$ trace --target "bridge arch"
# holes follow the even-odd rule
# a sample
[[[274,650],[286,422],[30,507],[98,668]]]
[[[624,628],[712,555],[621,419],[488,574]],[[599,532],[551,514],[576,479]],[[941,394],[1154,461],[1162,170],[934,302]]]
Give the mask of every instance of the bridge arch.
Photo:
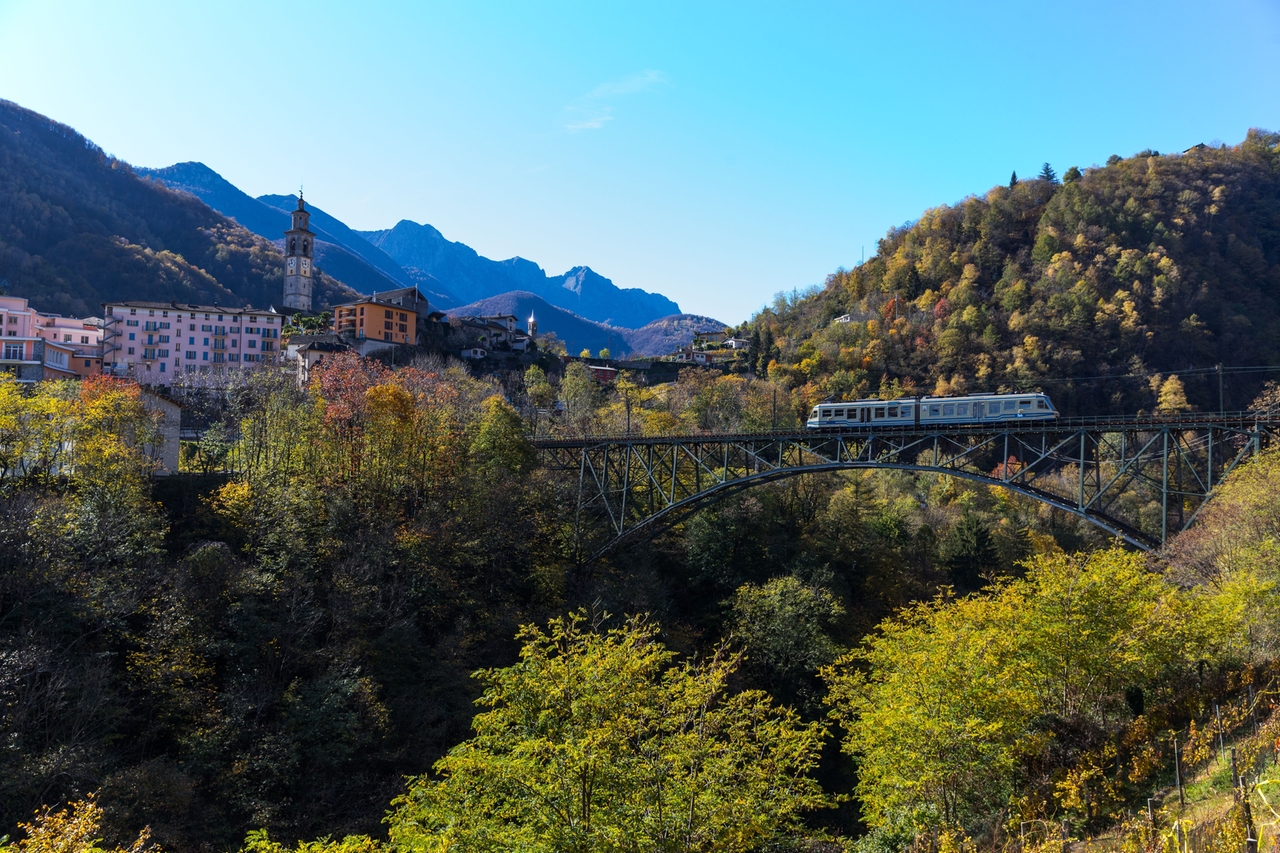
[[[667,507],[629,527],[593,555],[603,554],[646,532],[657,532],[680,522],[706,507],[752,487],[804,475],[855,470],[899,470],[946,475],[990,486],[998,486],[1049,505],[1086,520],[1136,548],[1146,551],[1158,548],[1160,544],[1122,522],[1099,513],[1083,511],[1056,496],[1032,487],[1009,483],[993,477],[931,466],[896,464],[861,465],[853,464],[830,464],[799,468],[792,468],[756,474],[716,485]]]

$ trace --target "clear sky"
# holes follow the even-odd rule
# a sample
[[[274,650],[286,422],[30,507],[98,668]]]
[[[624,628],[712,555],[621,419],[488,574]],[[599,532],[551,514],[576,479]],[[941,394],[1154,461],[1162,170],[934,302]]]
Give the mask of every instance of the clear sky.
[[[308,199],[358,229],[388,228],[403,218],[428,223],[490,257],[526,256],[554,274],[584,263],[623,286],[662,291],[690,311],[737,323],[782,291],[821,282],[832,269],[855,265],[885,231],[933,207],[1037,171],[1048,160],[1059,172],[1148,148],[1174,152],[1203,141],[1238,142],[1250,126],[1280,129],[1280,0],[1044,3],[597,2],[203,2],[0,0],[0,96],[69,124],[118,157],[145,167],[199,159],[250,194],[293,192],[304,183]]]

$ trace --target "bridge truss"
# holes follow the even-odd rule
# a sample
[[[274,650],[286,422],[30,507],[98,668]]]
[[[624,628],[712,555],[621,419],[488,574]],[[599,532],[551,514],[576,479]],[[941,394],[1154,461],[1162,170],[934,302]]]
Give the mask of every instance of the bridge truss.
[[[594,557],[634,535],[676,523],[710,502],[754,485],[801,474],[858,469],[894,469],[954,476],[1014,491],[1083,518],[1144,550],[1155,548],[1191,524],[1226,475],[1280,433],[1280,415],[1239,413],[1158,418],[1075,419],[1055,421],[1012,421],[1003,423],[751,434],[656,437],[626,436],[534,441],[544,466],[578,477],[577,534],[580,553]]]

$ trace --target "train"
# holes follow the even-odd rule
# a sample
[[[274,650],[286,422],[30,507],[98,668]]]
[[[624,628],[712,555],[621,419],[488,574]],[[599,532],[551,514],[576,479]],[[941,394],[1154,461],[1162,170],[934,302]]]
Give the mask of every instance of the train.
[[[950,424],[980,424],[1022,419],[1045,420],[1057,419],[1059,415],[1048,396],[1042,393],[1018,394],[976,394],[963,397],[910,397],[891,400],[868,399],[836,403],[824,403],[813,407],[806,425],[808,429],[891,427],[914,427]]]

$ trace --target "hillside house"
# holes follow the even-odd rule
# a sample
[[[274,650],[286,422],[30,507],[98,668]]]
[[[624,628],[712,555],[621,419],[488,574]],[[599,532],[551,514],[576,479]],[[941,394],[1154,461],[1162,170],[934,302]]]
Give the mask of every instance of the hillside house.
[[[681,349],[674,354],[674,360],[680,363],[687,363],[699,365],[706,365],[712,363],[713,359],[711,353],[703,350],[697,350],[690,346]]]
[[[482,347],[474,346],[462,349],[460,354],[463,359],[481,360],[487,357],[487,351]]]
[[[729,335],[723,330],[718,331],[696,331],[694,334],[694,345],[716,344],[723,343]]]
[[[531,337],[517,325],[517,318],[509,313],[499,315],[469,316],[456,317],[451,322],[471,342],[492,350],[507,350],[525,352],[530,348]]]
[[[594,379],[601,384],[609,384],[615,381],[618,372],[617,368],[604,365],[599,365],[587,364],[586,367]]]

